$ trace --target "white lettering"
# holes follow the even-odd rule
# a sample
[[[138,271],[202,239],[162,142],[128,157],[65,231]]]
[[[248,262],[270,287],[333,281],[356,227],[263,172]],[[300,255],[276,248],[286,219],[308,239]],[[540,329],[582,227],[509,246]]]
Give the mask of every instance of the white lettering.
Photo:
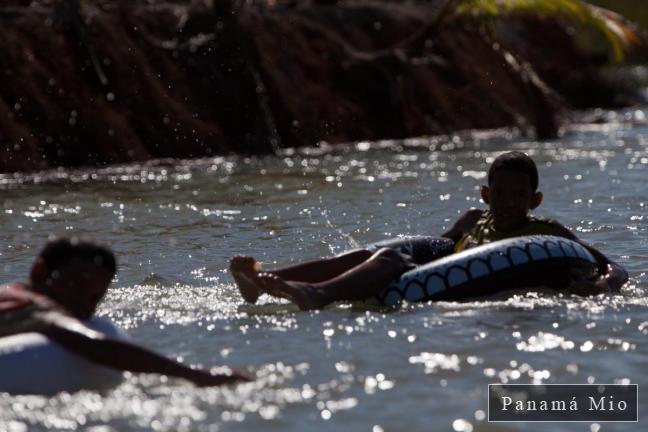
[[[576,399],[576,397],[574,396],[571,401],[570,404],[570,410],[573,411],[578,411],[578,407]]]
[[[600,410],[604,411],[605,409],[604,407],[605,397],[601,397],[599,400],[599,404],[596,404],[596,402],[594,398],[590,396],[589,398],[590,402],[590,406],[589,411],[596,410]]]
[[[564,401],[551,401],[551,410],[554,411],[558,410],[559,411],[566,411],[566,402]]]
[[[595,397],[589,397],[590,402],[590,406],[589,410],[606,411],[613,411],[617,410],[624,411],[627,409],[627,403],[624,401],[614,402],[614,396],[610,396],[607,400],[605,396],[599,397],[598,404],[594,398]]]
[[[508,410],[508,406],[511,405],[512,401],[511,397],[504,396],[503,398],[502,396],[502,409],[503,411],[507,411]]]

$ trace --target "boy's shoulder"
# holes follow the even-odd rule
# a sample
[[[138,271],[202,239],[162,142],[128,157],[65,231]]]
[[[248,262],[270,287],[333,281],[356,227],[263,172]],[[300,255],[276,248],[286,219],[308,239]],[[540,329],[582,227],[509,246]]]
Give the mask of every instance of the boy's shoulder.
[[[456,223],[456,226],[461,229],[464,233],[470,231],[477,223],[481,219],[488,214],[488,211],[486,210],[475,208],[471,208],[462,214],[458,219]]]
[[[34,297],[26,284],[20,283],[12,283],[1,287],[0,288],[0,311],[4,311],[22,308],[34,303]]]
[[[487,213],[487,210],[476,208],[471,208],[463,213],[459,218],[459,220],[472,221],[476,222],[478,220]]]
[[[456,243],[467,233],[472,229],[484,214],[485,210],[474,208],[472,208],[461,214],[454,224],[449,230],[442,234],[442,236],[451,239]]]
[[[56,304],[50,299],[41,294],[34,292],[28,284],[19,282],[8,284],[0,287],[0,311],[4,311],[12,309],[18,309],[30,306],[31,305],[44,309],[55,308]]]
[[[27,284],[19,283],[14,283],[0,287],[0,337],[21,333],[34,331],[41,326],[38,319],[38,314],[42,312],[48,312],[57,309],[56,305],[50,300],[43,296],[32,291]]]
[[[547,223],[552,229],[551,234],[557,236],[566,238],[572,240],[578,240],[576,236],[572,233],[573,232],[554,219],[542,218],[546,220],[542,223]]]
[[[544,225],[548,231],[546,234],[562,237],[572,240],[578,240],[578,238],[567,228],[555,219],[541,216],[532,215],[529,216],[529,220],[537,224]]]
[[[547,225],[553,227],[558,226],[562,227],[563,226],[554,219],[548,217],[533,215],[531,215],[527,217],[529,221],[535,223]]]

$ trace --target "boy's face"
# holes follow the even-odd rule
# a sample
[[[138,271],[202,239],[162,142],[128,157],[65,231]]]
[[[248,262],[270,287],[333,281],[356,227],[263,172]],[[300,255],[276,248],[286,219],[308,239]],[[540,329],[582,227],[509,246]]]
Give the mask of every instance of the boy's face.
[[[514,230],[525,223],[528,212],[538,206],[543,198],[540,192],[533,192],[531,188],[529,176],[524,173],[504,170],[500,170],[495,172],[489,185],[489,187],[483,186],[481,192],[483,201],[488,204],[494,219],[495,230],[506,232]]]
[[[92,317],[98,304],[104,296],[112,279],[112,275],[108,270],[89,261],[79,258],[73,258],[69,262],[48,274],[47,269],[44,268],[42,274],[35,277],[32,269],[32,282],[36,285],[41,285],[35,287],[37,291],[45,293],[78,319],[86,320]],[[41,261],[44,267],[45,263]]]

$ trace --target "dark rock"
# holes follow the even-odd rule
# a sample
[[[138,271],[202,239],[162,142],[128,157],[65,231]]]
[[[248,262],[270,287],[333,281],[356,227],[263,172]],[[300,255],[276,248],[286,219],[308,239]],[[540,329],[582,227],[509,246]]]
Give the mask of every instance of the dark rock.
[[[595,61],[578,51],[565,28],[556,22],[530,19],[504,23],[498,43],[471,21],[435,22],[441,1],[413,2],[278,1],[274,7],[270,2],[212,1],[135,1],[131,2],[59,0],[24,1],[10,0],[0,5],[0,76],[0,172],[27,171],[58,167],[92,166],[167,157],[186,158],[227,153],[270,153],[282,147],[439,134],[474,128],[518,127],[543,139],[556,136],[561,116],[568,109],[631,103],[633,92],[603,77]]]

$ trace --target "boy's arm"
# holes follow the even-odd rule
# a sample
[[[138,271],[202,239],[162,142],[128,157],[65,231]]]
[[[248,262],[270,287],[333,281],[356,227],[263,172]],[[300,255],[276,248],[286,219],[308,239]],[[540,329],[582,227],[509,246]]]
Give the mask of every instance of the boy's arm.
[[[35,330],[41,333],[70,351],[92,362],[116,369],[142,373],[156,373],[185,379],[199,386],[212,386],[250,380],[245,374],[235,370],[222,374],[214,374],[201,370],[188,367],[149,350],[126,341],[111,338],[100,332],[95,331],[76,319],[56,311],[40,312],[37,317],[40,324]]]
[[[455,245],[466,233],[470,232],[484,212],[484,210],[478,209],[470,209],[462,215],[459,218],[455,223],[449,230],[442,234],[442,237],[448,238],[454,241]]]
[[[554,235],[566,238],[577,242],[587,249],[594,257],[597,261],[599,268],[600,277],[594,281],[590,280],[580,280],[575,282],[570,288],[572,292],[582,295],[594,295],[606,292],[618,292],[623,285],[628,281],[628,274],[625,269],[618,264],[612,261],[599,251],[576,237],[569,229],[554,221]]]

